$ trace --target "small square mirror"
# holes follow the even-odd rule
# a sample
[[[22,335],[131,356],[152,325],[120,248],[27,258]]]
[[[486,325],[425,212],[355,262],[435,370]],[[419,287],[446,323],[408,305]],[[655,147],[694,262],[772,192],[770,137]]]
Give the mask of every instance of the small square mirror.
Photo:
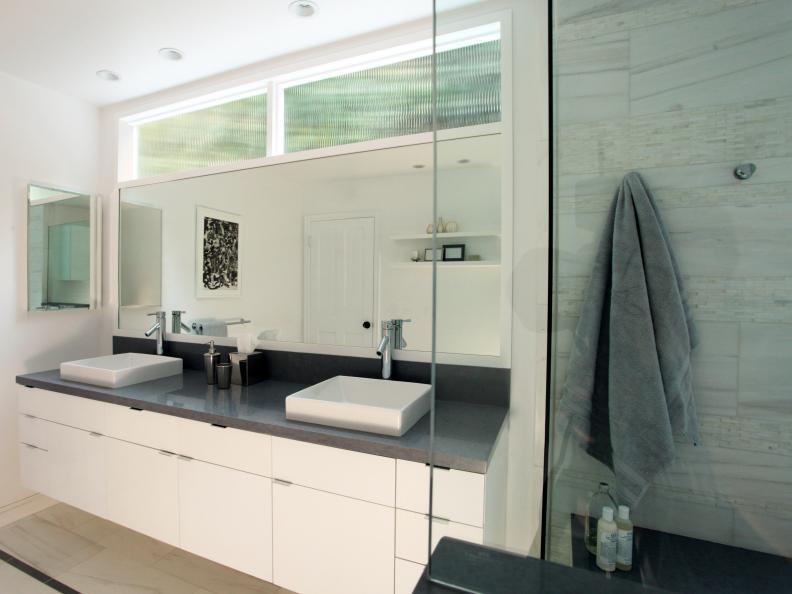
[[[95,197],[85,194],[33,184],[28,185],[28,208],[27,247],[28,259],[27,280],[28,310],[56,310],[95,307],[98,299],[98,278],[96,250],[98,243],[98,203]]]

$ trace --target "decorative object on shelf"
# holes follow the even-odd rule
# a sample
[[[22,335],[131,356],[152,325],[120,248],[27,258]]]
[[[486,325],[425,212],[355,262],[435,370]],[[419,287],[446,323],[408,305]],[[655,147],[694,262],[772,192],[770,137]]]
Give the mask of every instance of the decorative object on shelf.
[[[459,231],[459,226],[457,222],[455,221],[449,221],[445,223],[444,230],[447,233],[455,233]]]
[[[419,262],[420,260],[419,253],[416,249],[411,252],[411,256],[410,258],[412,262]]]
[[[445,224],[442,217],[439,217],[438,221],[436,225],[436,230],[438,234],[443,233],[447,231]]]
[[[426,234],[428,234],[430,235],[434,233],[435,226],[433,226],[435,225],[431,223],[426,226]]]
[[[465,261],[465,244],[449,244],[442,247],[442,261]]]
[[[443,259],[443,248],[435,248],[433,251],[433,248],[426,248],[424,254],[424,260],[428,262],[435,261],[435,260],[439,261]]]
[[[467,261],[475,261],[477,262],[482,260],[481,255],[477,254],[472,254],[467,256]]]
[[[196,298],[214,297],[231,297],[240,295],[240,215],[203,207],[196,206]]]

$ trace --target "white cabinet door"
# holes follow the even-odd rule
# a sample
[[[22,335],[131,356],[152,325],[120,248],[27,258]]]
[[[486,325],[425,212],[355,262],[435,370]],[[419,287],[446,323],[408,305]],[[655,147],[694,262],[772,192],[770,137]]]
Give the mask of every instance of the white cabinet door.
[[[398,558],[395,561],[395,586],[394,590],[395,594],[412,594],[422,575],[425,569],[424,565],[418,564]]]
[[[178,531],[178,482],[177,460],[174,454],[144,447],[107,437],[107,465],[108,519],[154,538],[175,546],[179,546]]]
[[[180,457],[178,461],[180,546],[184,549],[217,562],[268,581],[272,581],[272,500],[271,479],[191,459]]]
[[[51,462],[51,480],[48,495],[58,500],[72,505],[90,513],[104,517],[107,513],[105,447],[107,440],[103,435],[44,421],[47,425],[49,451]]]
[[[302,594],[377,594],[394,592],[394,509],[379,505],[307,488],[273,481],[273,578],[277,585]]]
[[[32,444],[24,443],[19,443],[20,478],[21,484],[27,488],[40,493],[49,494],[50,490],[50,466],[49,452],[42,448]]]

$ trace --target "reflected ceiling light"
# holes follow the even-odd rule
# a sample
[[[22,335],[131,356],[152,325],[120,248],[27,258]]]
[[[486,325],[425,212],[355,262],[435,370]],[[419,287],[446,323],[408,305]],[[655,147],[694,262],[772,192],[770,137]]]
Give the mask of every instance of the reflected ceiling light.
[[[297,0],[289,4],[289,11],[293,14],[299,17],[312,17],[318,10],[318,4],[312,0]]]
[[[111,82],[115,82],[120,80],[120,75],[110,70],[106,69],[101,69],[96,72],[96,76],[101,79],[107,81]]]
[[[161,48],[158,52],[161,58],[171,61],[178,61],[183,59],[184,55],[179,49],[173,48],[165,47],[167,48]]]

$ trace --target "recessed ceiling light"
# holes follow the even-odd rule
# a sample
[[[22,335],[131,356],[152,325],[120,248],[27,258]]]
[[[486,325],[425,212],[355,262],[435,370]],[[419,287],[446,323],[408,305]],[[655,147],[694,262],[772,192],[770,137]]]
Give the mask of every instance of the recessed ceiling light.
[[[104,69],[96,71],[96,76],[101,79],[107,81],[111,82],[115,82],[120,80],[120,75],[110,70]]]
[[[289,11],[293,14],[299,17],[312,17],[318,10],[318,6],[316,2],[312,0],[297,0],[289,4]]]
[[[462,164],[466,164],[470,163],[470,159],[464,158],[457,160],[457,163]]]
[[[175,48],[167,48],[161,48],[158,53],[163,59],[171,61],[178,61],[183,59],[184,55],[181,51]]]
[[[414,164],[412,167],[416,169],[420,169],[425,168],[425,165],[423,164]]]

